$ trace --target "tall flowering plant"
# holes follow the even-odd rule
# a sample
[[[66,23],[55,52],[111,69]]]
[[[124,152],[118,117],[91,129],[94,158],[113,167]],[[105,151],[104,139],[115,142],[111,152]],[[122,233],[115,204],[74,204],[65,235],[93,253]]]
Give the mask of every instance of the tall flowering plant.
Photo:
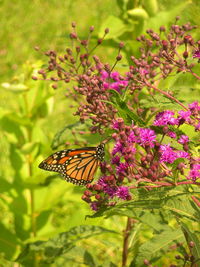
[[[81,122],[91,121],[90,134],[97,133],[107,142],[107,152],[106,159],[101,165],[101,176],[92,184],[88,184],[82,198],[90,205],[91,209],[98,212],[93,216],[122,214],[128,216],[127,231],[133,227],[134,222],[133,218],[140,220],[142,215],[134,212],[135,208],[150,210],[154,209],[166,210],[180,219],[182,230],[187,242],[193,242],[188,228],[181,220],[186,217],[197,223],[199,219],[194,214],[200,207],[199,189],[200,181],[199,133],[200,129],[200,105],[197,98],[189,104],[182,94],[179,100],[174,88],[163,89],[168,81],[177,76],[189,75],[198,81],[200,77],[198,73],[198,65],[200,57],[200,41],[195,41],[192,35],[196,28],[189,23],[179,26],[177,22],[167,30],[163,25],[157,34],[151,29],[144,35],[137,38],[141,45],[139,57],[132,56],[129,60],[129,67],[122,73],[116,70],[117,64],[122,58],[123,43],[119,43],[119,48],[114,65],[102,62],[93,52],[103,41],[110,29],[106,29],[103,38],[97,40],[97,45],[91,49],[89,44],[94,27],[90,27],[88,38],[81,41],[76,31],[76,23],[72,24],[73,31],[70,35],[72,42],[72,48],[67,48],[63,55],[59,55],[54,51],[50,50],[45,53],[49,59],[48,67],[39,71],[41,78],[33,76],[33,80],[41,79],[54,81],[52,86],[55,90],[60,83],[73,84],[73,88],[67,90],[67,96],[79,104],[75,115],[79,116]],[[129,233],[126,232],[124,240],[123,261],[124,267],[127,261],[127,242]],[[194,262],[199,256],[190,248],[191,257],[188,261]],[[181,207],[180,200],[181,196],[183,202]],[[197,89],[194,93],[199,96]],[[148,260],[143,263],[149,265]],[[187,210],[185,205],[189,205]]]

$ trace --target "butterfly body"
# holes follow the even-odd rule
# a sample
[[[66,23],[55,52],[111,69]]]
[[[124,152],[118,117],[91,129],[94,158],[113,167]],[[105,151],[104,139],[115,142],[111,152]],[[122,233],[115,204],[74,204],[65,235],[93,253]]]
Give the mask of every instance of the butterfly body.
[[[64,177],[66,181],[79,185],[84,185],[92,182],[93,178],[98,166],[99,166],[100,162],[104,160],[104,144],[100,144],[99,146],[95,147],[88,147],[77,149],[62,150],[55,153],[51,155],[46,159],[39,164],[39,168],[49,171],[53,171],[59,173]]]

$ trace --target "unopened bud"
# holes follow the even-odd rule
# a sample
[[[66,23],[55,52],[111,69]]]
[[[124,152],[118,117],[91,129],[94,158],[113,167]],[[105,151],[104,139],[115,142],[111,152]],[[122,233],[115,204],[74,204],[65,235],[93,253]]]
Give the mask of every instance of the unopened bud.
[[[53,89],[57,89],[58,85],[57,87],[57,84],[53,84],[52,87]]]
[[[106,28],[104,32],[106,33],[104,34],[108,34],[109,32],[109,28]]]
[[[76,23],[74,22],[73,21],[71,25],[74,29],[76,27]]]
[[[119,54],[116,58],[117,61],[120,61],[122,59],[122,55]]]
[[[90,30],[89,28],[90,32],[92,32],[94,31],[94,26],[90,26]]]

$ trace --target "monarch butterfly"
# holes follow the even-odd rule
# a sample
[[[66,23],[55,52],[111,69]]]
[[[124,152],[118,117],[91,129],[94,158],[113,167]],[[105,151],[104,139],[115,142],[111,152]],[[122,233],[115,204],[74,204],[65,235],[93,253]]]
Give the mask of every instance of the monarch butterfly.
[[[103,143],[95,147],[87,147],[76,149],[62,150],[55,153],[51,155],[46,159],[39,164],[39,168],[49,171],[59,172],[65,179],[68,182],[79,185],[84,185],[93,181],[94,175],[100,162],[104,160],[104,145]]]

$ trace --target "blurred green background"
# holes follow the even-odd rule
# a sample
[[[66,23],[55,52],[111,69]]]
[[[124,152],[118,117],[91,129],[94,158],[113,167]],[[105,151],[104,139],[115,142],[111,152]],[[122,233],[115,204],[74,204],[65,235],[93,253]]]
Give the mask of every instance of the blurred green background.
[[[104,1],[76,0],[61,1],[52,0],[46,1],[36,0],[32,1],[24,0],[0,0],[1,28],[0,57],[1,61],[0,76],[1,91],[0,96],[0,121],[1,125],[0,154],[0,262],[1,266],[17,266],[12,264],[27,242],[38,240],[47,240],[59,233],[67,231],[72,227],[80,225],[97,225],[114,230],[119,234],[103,234],[99,237],[90,238],[77,245],[92,252],[100,263],[105,263],[110,257],[117,267],[121,257],[120,253],[122,248],[122,231],[125,227],[123,218],[118,217],[106,220],[102,218],[85,220],[85,216],[92,213],[87,205],[80,199],[84,189],[67,183],[56,176],[38,169],[39,162],[52,153],[51,144],[55,134],[67,125],[77,122],[79,118],[72,116],[77,106],[70,107],[71,102],[65,96],[67,87],[64,83],[56,91],[51,88],[51,83],[40,81],[32,81],[31,77],[42,65],[46,59],[43,54],[34,50],[34,46],[39,46],[43,52],[50,49],[55,49],[59,52],[64,51],[71,43],[68,36],[71,29],[71,22],[76,21],[80,37],[85,38],[91,25],[95,25],[95,30],[92,43],[96,42],[98,37],[102,36],[103,31],[106,27],[110,28],[110,34],[104,44],[95,52],[106,62],[114,63],[117,52],[117,45],[119,41],[124,41],[126,45],[123,53],[124,59],[118,66],[124,69],[130,55],[138,53],[138,45],[134,38],[139,34],[144,33],[147,28],[151,27],[158,31],[160,25],[169,25],[174,22],[176,16],[181,16],[181,22],[190,22],[199,26],[199,0],[186,0],[182,1],[174,0],[149,1],[129,0]],[[86,141],[94,145],[98,144],[98,137],[89,135],[83,136],[79,135],[75,137],[81,142]],[[63,149],[65,141],[74,143],[74,135],[68,130],[63,138]],[[20,262],[28,266],[38,266],[38,260],[34,258],[34,263],[29,262],[30,258]],[[63,263],[63,258],[58,258],[52,266],[58,266]],[[83,262],[78,261],[72,266],[89,266]],[[73,260],[77,255],[64,258],[66,266],[68,261]],[[147,230],[142,238],[144,240],[151,235],[151,231]]]

